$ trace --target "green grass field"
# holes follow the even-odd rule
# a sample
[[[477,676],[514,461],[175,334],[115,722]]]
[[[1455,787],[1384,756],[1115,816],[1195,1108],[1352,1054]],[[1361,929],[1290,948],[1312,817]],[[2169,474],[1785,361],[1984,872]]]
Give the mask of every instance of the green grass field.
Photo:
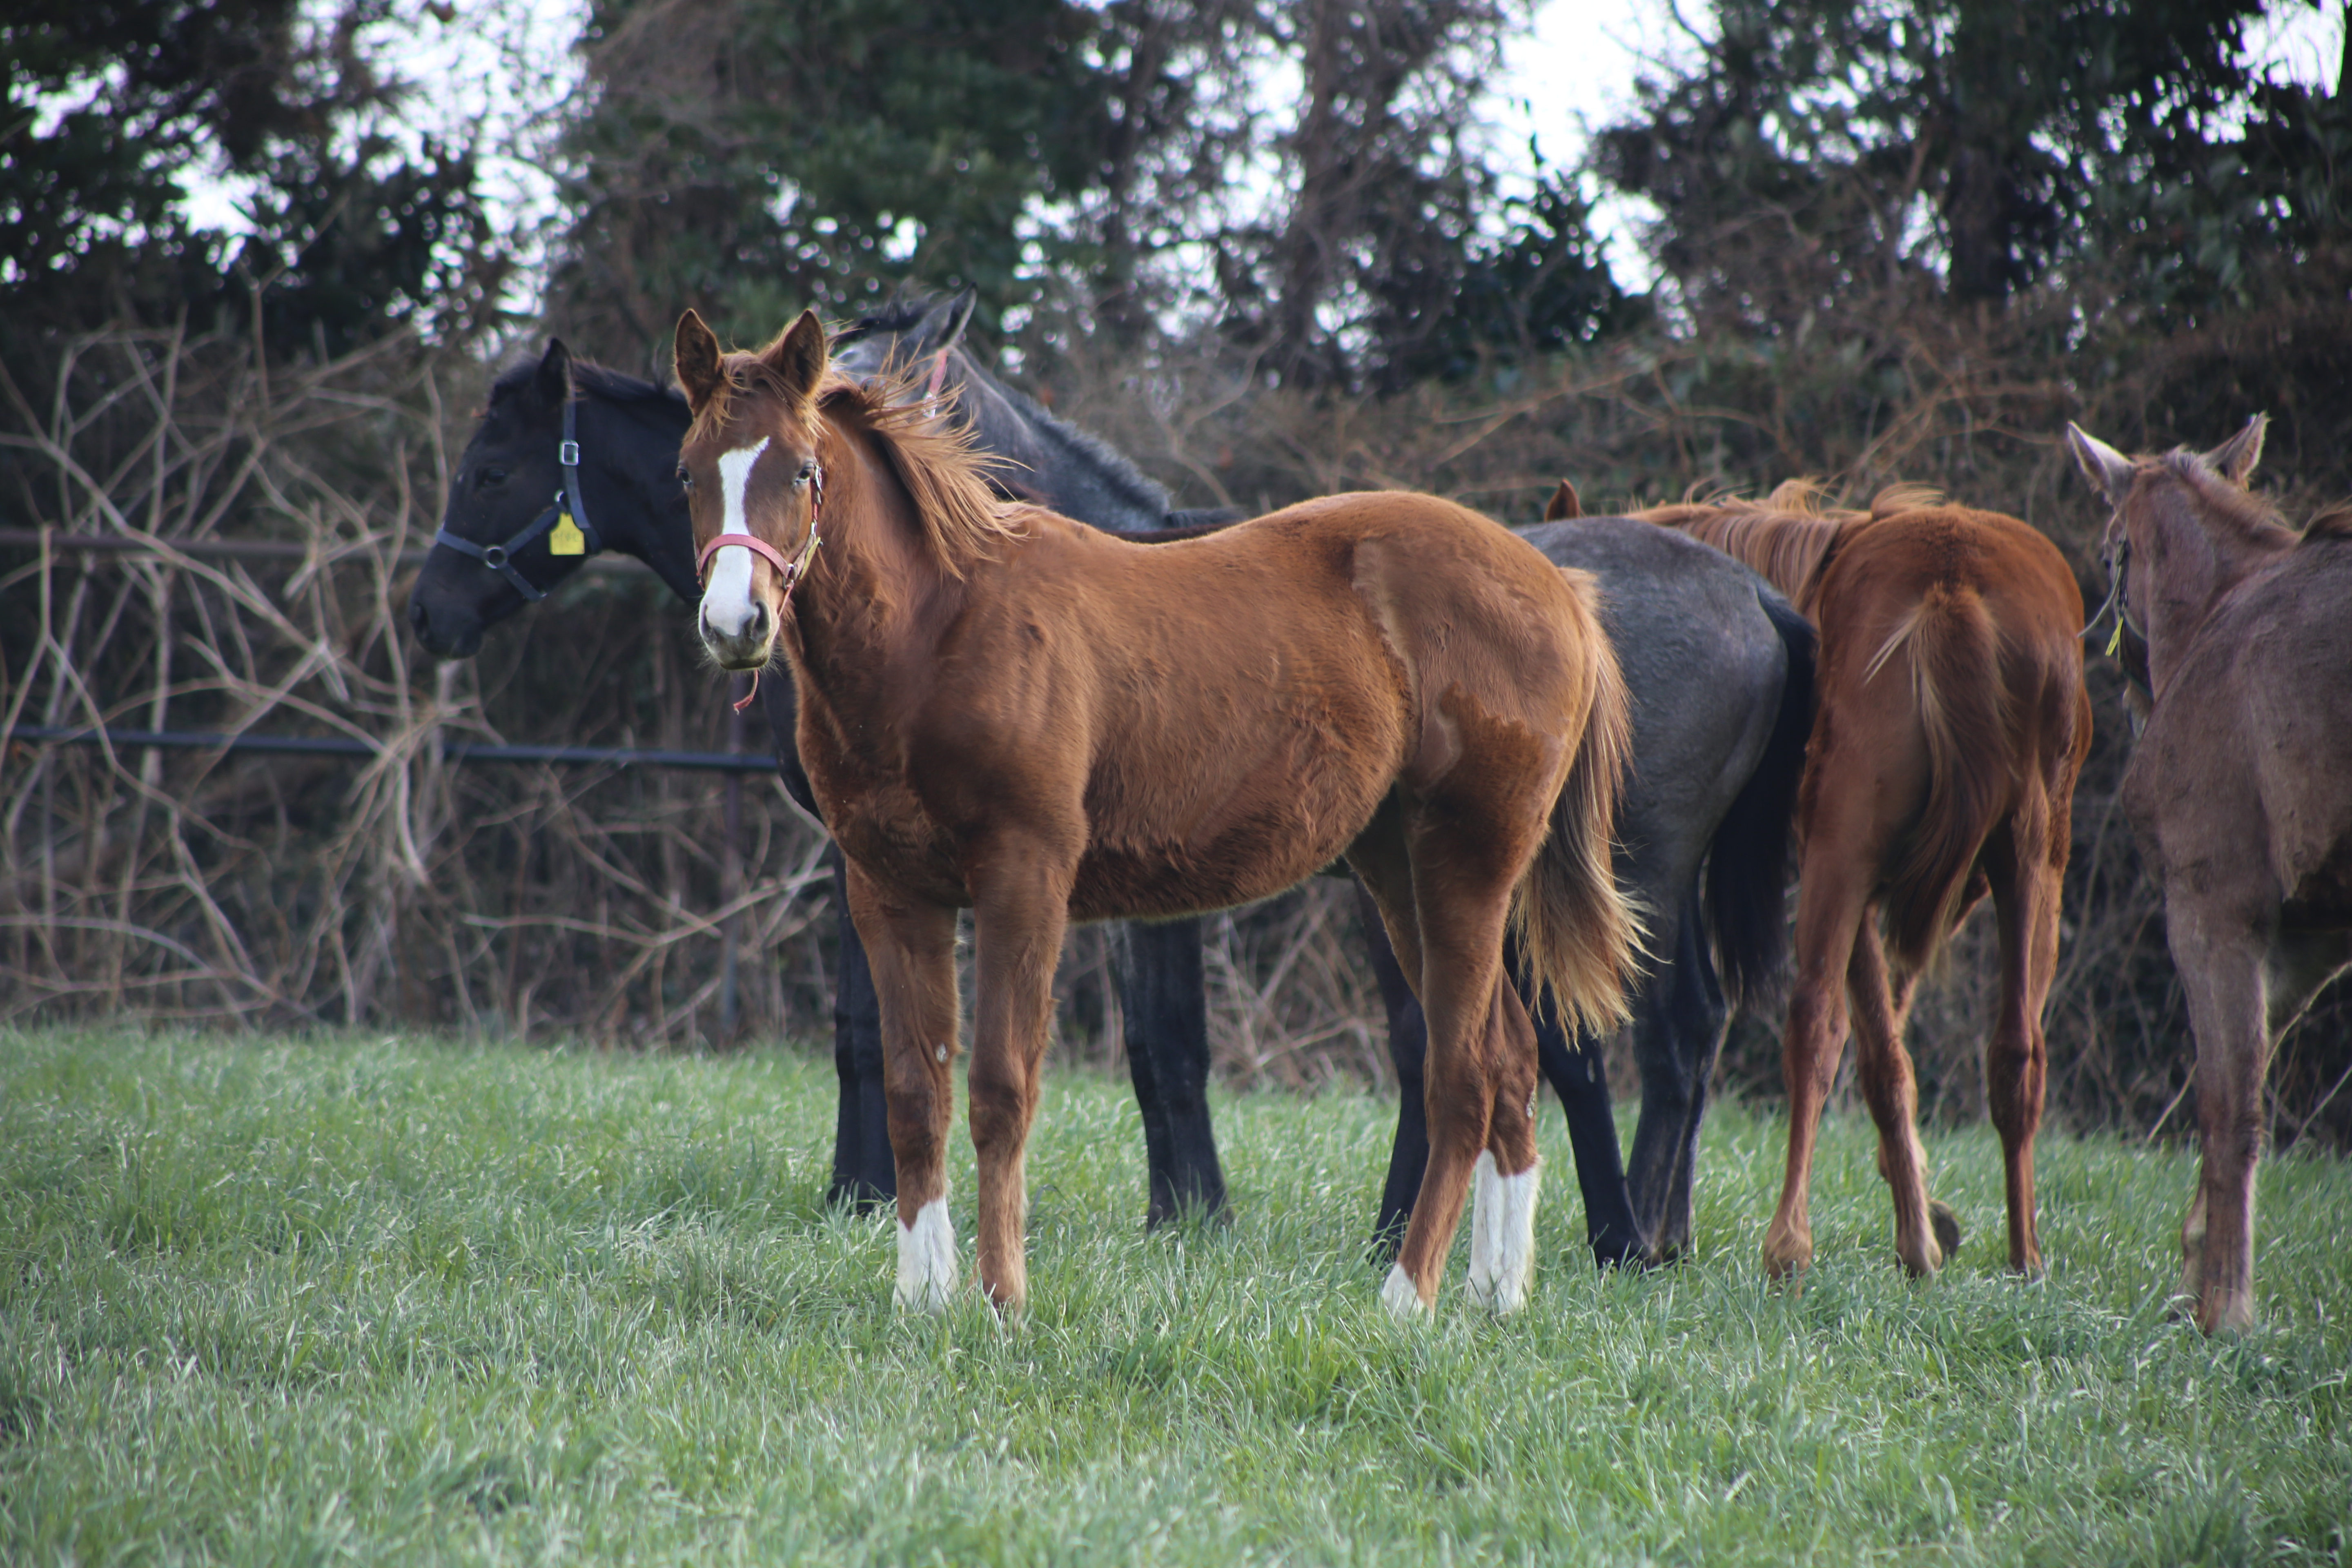
[[[0,1560],[9,1563],[241,1562],[1005,1563],[1939,1562],[2351,1563],[2352,1164],[2296,1156],[2265,1167],[2257,1277],[2267,1326],[2242,1343],[2208,1343],[2165,1311],[2191,1156],[2052,1136],[2042,1144],[2046,1282],[2001,1276],[1998,1148],[1984,1130],[1929,1139],[1937,1185],[1969,1227],[1956,1265],[1925,1287],[1898,1275],[1865,1124],[1832,1125],[1815,1186],[1819,1262],[1801,1295],[1768,1289],[1756,1261],[1780,1159],[1778,1125],[1729,1107],[1711,1122],[1702,1160],[1697,1259],[1657,1277],[1600,1277],[1580,1258],[1582,1219],[1556,1109],[1546,1109],[1542,1262],[1530,1310],[1497,1323],[1464,1303],[1460,1249],[1433,1326],[1392,1327],[1361,1253],[1392,1115],[1371,1098],[1227,1097],[1217,1107],[1234,1199],[1232,1225],[1145,1236],[1139,1125],[1123,1083],[1066,1073],[1051,1084],[1032,1154],[1032,1308],[1007,1328],[974,1301],[935,1320],[892,1310],[888,1229],[824,1210],[833,1075],[814,1058],[660,1058],[346,1037],[284,1043],[46,1030],[0,1034]],[[954,1209],[970,1268],[970,1145],[960,1137]]]

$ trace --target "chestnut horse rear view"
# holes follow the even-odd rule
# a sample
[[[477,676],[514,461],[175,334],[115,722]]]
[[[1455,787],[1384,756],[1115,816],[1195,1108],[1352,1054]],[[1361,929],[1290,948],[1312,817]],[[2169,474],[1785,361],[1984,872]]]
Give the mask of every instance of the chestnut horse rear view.
[[[1801,791],[1797,973],[1783,1048],[1790,1124],[1784,1189],[1764,1246],[1768,1270],[1787,1277],[1810,1265],[1809,1179],[1821,1110],[1835,1073],[1852,1009],[1861,1085],[1880,1134],[1879,1165],[1893,1192],[1897,1258],[1914,1275],[1934,1274],[1959,1234],[1948,1208],[1931,1202],[1916,1122],[1916,1089],[1902,1034],[1918,975],[1972,906],[1990,889],[2000,921],[2000,999],[1987,1057],[1988,1100],[2004,1147],[2010,1267],[2040,1270],[2033,1193],[2033,1142],[2042,1110],[2046,1054],[2041,1016],[2054,971],[2073,789],[2092,734],[2079,641],[2082,596],[2062,556],[2038,531],[2009,516],[1934,504],[1919,491],[1890,490],[1870,512],[1815,512],[1802,487],[1787,487],[1769,502],[1659,508],[1646,516],[1723,548],[1763,574],[1819,626],[1818,707]]]
[[[2272,1047],[2327,983],[2352,963],[2352,515],[2340,509],[2294,532],[2245,484],[2261,454],[2266,422],[2260,416],[2210,454],[2179,451],[2135,461],[2070,426],[2069,441],[2083,469],[2114,511],[2103,539],[2117,615],[2133,639],[2126,668],[2148,701],[2147,719],[2125,773],[2120,799],[2163,886],[2169,945],[2183,984],[2196,1041],[2202,1175],[2183,1226],[2183,1291],[2204,1331],[2242,1331],[2255,1322],[2252,1261],[2255,1174],[2265,1120],[2263,1084]]]
[[[1040,509],[994,502],[960,435],[917,400],[829,374],[823,327],[808,313],[761,353],[730,353],[691,312],[677,332],[677,373],[695,415],[679,461],[707,576],[699,628],[722,667],[758,670],[782,647],[799,688],[799,754],[850,867],[849,898],[881,1000],[889,1130],[898,1176],[898,1300],[935,1308],[952,1291],[958,1268],[943,1172],[959,1020],[953,956],[957,909],[974,910],[978,1013],[968,1085],[978,1170],[979,1282],[999,1305],[1025,1298],[1024,1151],[1036,1100],[1055,969],[1067,920],[1181,915],[1263,899],[1345,856],[1369,888],[1428,1016],[1431,1161],[1384,1301],[1402,1316],[1427,1310],[1475,1179],[1471,1291],[1498,1311],[1522,1305],[1532,1269],[1537,1058],[1530,1018],[1500,969],[1507,921],[1557,1004],[1587,1024],[1613,1025],[1638,931],[1611,877],[1610,821],[1628,735],[1623,688],[1585,584],[1496,524],[1435,498],[1393,494],[1328,497],[1200,539],[1146,546],[1116,540]]]

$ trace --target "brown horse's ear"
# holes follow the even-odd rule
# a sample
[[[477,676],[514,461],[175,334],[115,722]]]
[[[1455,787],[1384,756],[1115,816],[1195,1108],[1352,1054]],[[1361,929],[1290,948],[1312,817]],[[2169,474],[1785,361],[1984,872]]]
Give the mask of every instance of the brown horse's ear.
[[[801,316],[760,355],[762,362],[779,375],[789,395],[803,403],[813,398],[828,361],[828,345],[821,321],[813,310],[804,310]]]
[[[698,414],[719,385],[723,375],[721,350],[718,339],[695,310],[688,309],[678,321],[674,339],[674,363],[677,382],[687,395],[690,410]]]
[[[2119,506],[2129,489],[2135,469],[2132,460],[2070,422],[2067,427],[2067,442],[2082,471],[2096,491],[2112,505]]]
[[[2260,458],[2265,439],[2268,415],[2259,414],[2252,417],[2242,430],[2204,456],[2202,461],[2234,485],[2244,487]]]
[[[1547,522],[1576,519],[1581,516],[1580,500],[1570,480],[1561,479],[1542,516]]]

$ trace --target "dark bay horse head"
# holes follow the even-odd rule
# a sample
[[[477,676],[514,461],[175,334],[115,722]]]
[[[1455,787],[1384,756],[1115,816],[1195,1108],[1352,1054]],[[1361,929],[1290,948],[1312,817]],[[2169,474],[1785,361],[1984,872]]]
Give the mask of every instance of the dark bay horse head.
[[[543,356],[500,374],[453,478],[441,527],[410,596],[409,621],[421,644],[440,658],[467,658],[478,651],[485,629],[544,596],[600,550],[612,550],[641,558],[688,602],[697,595],[691,557],[686,547],[682,499],[670,478],[676,448],[688,421],[684,400],[674,392],[572,356],[552,338]]]
[[[1234,519],[1224,515],[1171,513],[1167,493],[1106,442],[1065,422],[981,367],[962,345],[977,294],[969,289],[949,300],[897,301],[856,321],[832,342],[832,363],[845,375],[862,379],[901,374],[916,395],[955,398],[955,411],[972,425],[974,447],[1000,455],[1009,464],[996,477],[999,488],[1014,499],[1031,500],[1095,527],[1114,531],[1141,531]]]

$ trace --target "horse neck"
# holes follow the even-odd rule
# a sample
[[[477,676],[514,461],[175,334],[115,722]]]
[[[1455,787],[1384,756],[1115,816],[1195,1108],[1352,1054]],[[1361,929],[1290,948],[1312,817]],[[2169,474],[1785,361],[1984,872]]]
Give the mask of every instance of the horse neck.
[[[604,547],[644,562],[686,604],[699,602],[692,531],[685,493],[676,478],[677,456],[689,419],[682,399],[623,407],[591,396],[581,399],[578,416],[586,509]]]
[[[835,425],[824,444],[825,494],[819,544],[788,619],[788,646],[799,672],[837,710],[860,710],[887,699],[890,689],[932,662],[940,635],[954,620],[962,585],[947,573],[921,537],[913,500],[866,437]]]
[[[2281,531],[2281,541],[2252,534],[2229,519],[2207,515],[2211,504],[2183,479],[2157,489],[2126,524],[2134,556],[2129,574],[2139,579],[2137,611],[2147,644],[2149,684],[2160,695],[2179,658],[2223,599],[2247,579],[2277,563],[2292,539]]]
[[[1169,510],[1167,494],[1106,444],[1061,420],[1031,399],[1004,385],[958,351],[950,361],[950,377],[961,387],[959,411],[974,424],[977,447],[1020,464],[1013,481],[1055,510],[1100,530],[1134,531],[1164,527]]]

